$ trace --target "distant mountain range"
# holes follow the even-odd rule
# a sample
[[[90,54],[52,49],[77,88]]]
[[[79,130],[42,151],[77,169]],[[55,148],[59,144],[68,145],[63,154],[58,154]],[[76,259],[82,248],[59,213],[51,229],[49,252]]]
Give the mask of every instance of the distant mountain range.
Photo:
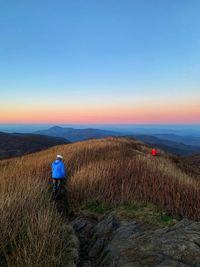
[[[24,134],[14,133],[12,134],[0,132],[0,159],[13,157],[16,156],[20,156],[25,154],[34,152],[49,148],[50,147],[57,145],[65,144],[69,143],[69,141],[63,138],[44,136],[45,135],[28,134]]]
[[[85,129],[64,128],[59,126],[55,126],[48,129],[34,132],[34,134],[38,134],[42,135],[58,137],[64,138],[72,142],[82,141],[90,139],[98,139],[107,137],[112,136],[124,136],[133,137],[153,146],[158,147],[171,153],[177,155],[185,156],[190,155],[194,153],[200,152],[200,137],[196,136],[180,136],[173,134],[158,134],[158,133],[150,135],[134,133],[132,134],[127,134],[120,132],[106,130],[89,128]]]
[[[175,142],[182,143],[188,145],[196,146],[200,146],[200,136],[190,135],[181,136],[174,134],[153,134],[153,136],[158,137],[158,138],[167,140]]]
[[[116,132],[112,131],[89,128],[85,129],[64,128],[57,126],[55,126],[48,129],[34,132],[36,134],[38,134],[50,136],[59,137],[65,138],[71,142],[84,141],[84,140],[93,139],[97,139],[104,138],[110,136],[119,136],[120,134]]]
[[[199,145],[194,145],[186,144],[182,142],[183,138],[181,136],[179,141],[178,136],[175,136],[177,142],[165,139],[159,138],[155,136],[149,135],[132,135],[129,137],[133,137],[146,143],[151,145],[162,149],[166,151],[175,155],[183,156],[187,156],[192,154],[200,152],[200,142],[198,143]],[[188,142],[189,144],[189,139]]]
[[[164,133],[159,134],[157,133],[153,135],[147,134],[140,134],[136,133],[130,134],[121,133],[121,132],[98,129],[90,128],[84,129],[64,128],[59,126],[55,126],[45,130],[37,131],[31,134],[24,134],[14,133],[12,134],[0,132],[0,159],[9,157],[22,155],[28,153],[30,153],[45,149],[55,145],[64,144],[72,142],[76,142],[91,139],[98,139],[113,136],[123,136],[137,139],[142,141],[152,146],[160,148],[166,151],[175,155],[186,156],[191,155],[196,153],[200,153],[200,137],[196,136],[179,136],[175,134],[162,134]]]

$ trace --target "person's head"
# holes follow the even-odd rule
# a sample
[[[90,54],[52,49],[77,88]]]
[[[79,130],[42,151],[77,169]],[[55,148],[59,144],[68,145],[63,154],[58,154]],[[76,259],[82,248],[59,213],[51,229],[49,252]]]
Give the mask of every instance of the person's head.
[[[61,160],[62,161],[63,160],[63,156],[61,155],[57,155],[56,158],[57,160]]]

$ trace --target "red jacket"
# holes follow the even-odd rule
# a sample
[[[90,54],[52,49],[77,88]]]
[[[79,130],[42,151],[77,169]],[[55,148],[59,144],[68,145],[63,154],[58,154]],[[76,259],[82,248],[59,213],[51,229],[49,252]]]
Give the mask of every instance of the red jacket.
[[[152,156],[156,156],[158,153],[156,149],[154,147],[151,151]]]

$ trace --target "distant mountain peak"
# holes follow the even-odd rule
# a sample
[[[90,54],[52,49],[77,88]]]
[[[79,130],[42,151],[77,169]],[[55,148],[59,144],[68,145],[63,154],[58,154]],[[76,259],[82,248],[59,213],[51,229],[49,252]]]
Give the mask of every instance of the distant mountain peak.
[[[64,129],[60,126],[56,125],[54,126],[53,126],[49,129],[53,129],[51,130],[56,129],[54,130]]]
[[[68,127],[61,127],[56,125],[48,129],[35,132],[37,134],[52,136],[55,136],[64,138],[70,141],[70,142],[74,142],[86,140],[91,139],[97,139],[106,137],[111,136],[119,136],[120,134],[116,132],[91,128],[80,129],[76,129]]]

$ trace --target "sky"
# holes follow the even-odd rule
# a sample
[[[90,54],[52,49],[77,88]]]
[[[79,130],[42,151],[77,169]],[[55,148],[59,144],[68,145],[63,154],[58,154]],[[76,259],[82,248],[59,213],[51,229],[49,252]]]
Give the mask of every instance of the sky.
[[[9,0],[5,1],[0,0],[0,123],[71,123],[119,124],[158,123],[191,124],[200,123],[200,33],[199,29],[200,21],[200,0],[89,0]]]

